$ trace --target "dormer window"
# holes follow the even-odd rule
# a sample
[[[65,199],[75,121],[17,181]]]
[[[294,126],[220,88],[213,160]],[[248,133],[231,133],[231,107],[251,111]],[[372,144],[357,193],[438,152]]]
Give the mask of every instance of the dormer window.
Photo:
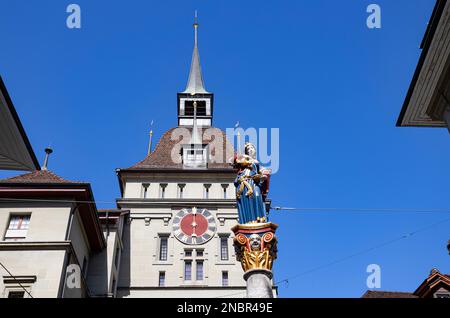
[[[196,169],[207,168],[207,145],[185,145],[182,149],[182,154],[183,168],[190,169]]]

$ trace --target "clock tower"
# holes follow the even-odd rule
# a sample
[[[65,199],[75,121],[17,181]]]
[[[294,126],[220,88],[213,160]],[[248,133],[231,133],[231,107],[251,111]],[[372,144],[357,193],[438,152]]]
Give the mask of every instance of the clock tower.
[[[122,244],[123,251],[120,257],[120,272],[117,284],[117,297],[194,297],[198,298],[215,297],[246,297],[246,284],[242,274],[241,264],[237,261],[233,245],[234,235],[231,228],[238,223],[238,216],[234,183],[235,172],[227,160],[235,154],[223,131],[212,126],[213,114],[213,94],[205,89],[200,64],[198,45],[198,26],[197,17],[194,25],[195,37],[193,54],[187,87],[183,92],[177,94],[178,125],[164,132],[156,146],[143,160],[128,168],[116,169],[122,197],[117,200],[118,209],[129,211],[124,227]]]

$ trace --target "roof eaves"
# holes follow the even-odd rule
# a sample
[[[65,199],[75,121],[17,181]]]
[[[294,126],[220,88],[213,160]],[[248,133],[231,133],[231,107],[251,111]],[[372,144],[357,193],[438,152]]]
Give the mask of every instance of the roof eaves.
[[[15,108],[11,98],[8,92],[0,74],[0,89],[6,101],[6,103],[19,131],[27,149],[36,170],[41,170],[41,167],[39,163],[26,133]]]
[[[413,78],[411,82],[396,124],[397,127],[402,127],[402,123],[405,115],[412,96],[414,90],[420,75],[422,68],[426,58],[433,38],[441,17],[446,4],[448,0],[437,0],[435,7],[434,7],[432,15],[423,39],[420,46],[422,50],[419,60],[418,64],[414,73]]]

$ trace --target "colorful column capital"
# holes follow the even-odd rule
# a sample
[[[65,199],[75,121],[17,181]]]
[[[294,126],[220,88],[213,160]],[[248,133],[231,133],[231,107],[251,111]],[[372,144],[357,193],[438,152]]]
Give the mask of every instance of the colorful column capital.
[[[245,225],[239,224],[233,227],[232,229],[235,235],[234,244],[237,260],[241,262],[244,272],[259,269],[271,271],[272,270],[273,262],[277,257],[277,239],[275,233],[278,226],[275,224],[270,222],[268,223],[246,224]]]

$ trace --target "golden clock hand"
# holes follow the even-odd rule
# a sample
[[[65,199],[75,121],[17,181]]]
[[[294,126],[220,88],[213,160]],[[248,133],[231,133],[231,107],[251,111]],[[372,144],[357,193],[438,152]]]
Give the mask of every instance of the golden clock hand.
[[[191,225],[192,225],[193,230],[192,237],[196,237],[197,236],[196,233],[196,229],[197,225],[196,220],[196,213],[193,213],[193,221]]]

